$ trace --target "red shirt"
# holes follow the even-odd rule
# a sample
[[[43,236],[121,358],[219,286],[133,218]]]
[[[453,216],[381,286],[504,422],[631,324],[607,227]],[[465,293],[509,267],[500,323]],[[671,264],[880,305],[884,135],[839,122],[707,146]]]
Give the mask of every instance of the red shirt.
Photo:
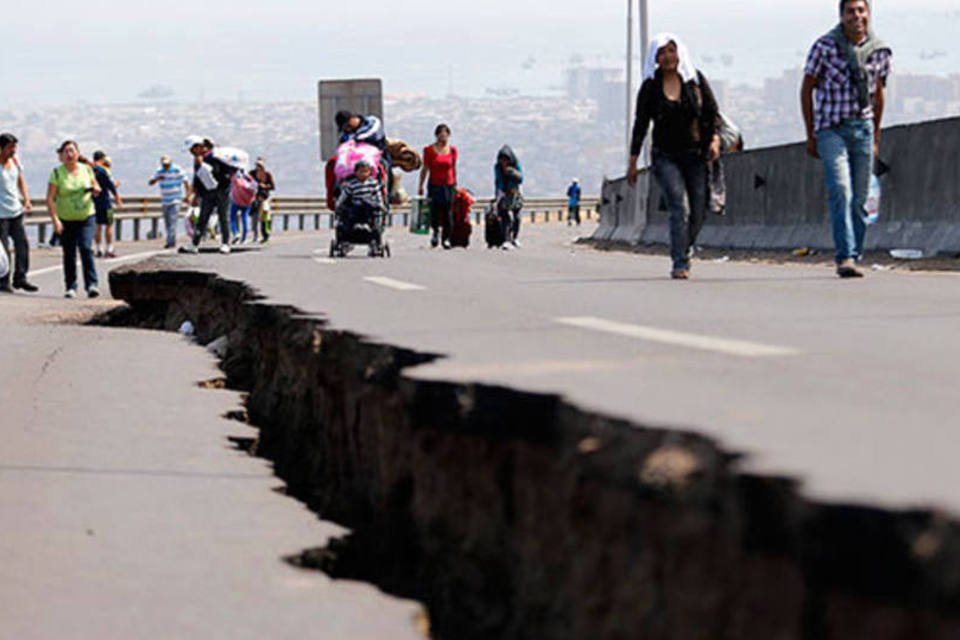
[[[442,155],[438,154],[433,144],[424,148],[424,163],[429,171],[429,184],[433,186],[450,186],[455,185],[457,181],[456,174],[456,165],[458,157],[458,153],[456,147],[450,146],[450,153]]]

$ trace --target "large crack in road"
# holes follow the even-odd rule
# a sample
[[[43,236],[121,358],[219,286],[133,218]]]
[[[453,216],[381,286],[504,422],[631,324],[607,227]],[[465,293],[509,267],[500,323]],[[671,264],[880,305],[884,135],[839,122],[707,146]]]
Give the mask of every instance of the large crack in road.
[[[100,324],[174,330],[189,319],[201,344],[227,337],[222,365],[229,387],[247,392],[247,417],[260,431],[255,453],[272,461],[287,490],[324,518],[349,526],[355,533],[323,549],[297,551],[289,561],[341,577],[369,581],[389,592],[421,600],[429,610],[433,637],[445,640],[504,638],[715,638],[887,640],[960,638],[960,525],[946,516],[930,512],[894,512],[863,505],[824,505],[805,499],[793,480],[741,473],[737,455],[694,433],[645,427],[582,411],[557,397],[494,387],[414,380],[403,372],[439,357],[371,342],[292,308],[268,304],[246,285],[201,272],[154,271],[141,267],[111,272],[111,292],[129,306],[99,318]]]

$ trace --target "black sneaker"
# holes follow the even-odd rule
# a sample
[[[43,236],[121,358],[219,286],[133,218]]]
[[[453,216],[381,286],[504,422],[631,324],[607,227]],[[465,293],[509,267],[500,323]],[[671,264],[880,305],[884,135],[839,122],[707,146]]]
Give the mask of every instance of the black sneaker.
[[[837,274],[841,279],[863,278],[864,274],[860,270],[856,268],[854,261],[849,259],[844,261],[837,266]]]
[[[14,283],[12,288],[22,290],[26,292],[33,293],[39,291],[38,287],[27,281],[21,281],[23,282]]]
[[[0,292],[7,293],[14,293],[14,289],[8,284],[2,284],[4,285],[0,285]]]

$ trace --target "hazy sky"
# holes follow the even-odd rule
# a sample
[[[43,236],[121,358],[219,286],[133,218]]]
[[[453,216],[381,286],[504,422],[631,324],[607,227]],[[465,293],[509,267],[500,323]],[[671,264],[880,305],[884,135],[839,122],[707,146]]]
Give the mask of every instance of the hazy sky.
[[[529,93],[545,93],[561,84],[560,71],[576,53],[588,63],[623,66],[626,0],[369,0],[340,3],[323,0],[276,0],[257,4],[223,0],[168,0],[156,3],[86,0],[81,11],[74,0],[8,0],[2,10],[3,58],[0,87],[0,106],[69,103],[79,99],[98,102],[133,101],[140,92],[156,83],[174,88],[177,99],[313,100],[316,81],[324,77],[383,76],[387,93],[445,94],[451,84],[458,94],[481,95],[487,87],[514,87]],[[702,68],[713,77],[754,82],[800,64],[811,41],[837,21],[836,0],[651,0],[651,30],[672,30],[685,38]],[[955,41],[960,29],[960,0],[926,0],[919,2],[876,0],[876,25],[881,35],[894,46],[897,69],[931,73],[960,73],[960,51]]]

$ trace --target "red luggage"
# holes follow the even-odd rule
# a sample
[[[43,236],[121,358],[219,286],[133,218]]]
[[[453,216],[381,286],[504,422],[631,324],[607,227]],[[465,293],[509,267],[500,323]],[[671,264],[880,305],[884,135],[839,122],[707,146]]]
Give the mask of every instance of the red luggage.
[[[472,226],[470,218],[471,208],[475,201],[474,197],[468,190],[461,187],[457,187],[454,195],[451,214],[453,225],[450,235],[450,242],[452,246],[465,248],[469,246],[470,237],[472,232]]]

